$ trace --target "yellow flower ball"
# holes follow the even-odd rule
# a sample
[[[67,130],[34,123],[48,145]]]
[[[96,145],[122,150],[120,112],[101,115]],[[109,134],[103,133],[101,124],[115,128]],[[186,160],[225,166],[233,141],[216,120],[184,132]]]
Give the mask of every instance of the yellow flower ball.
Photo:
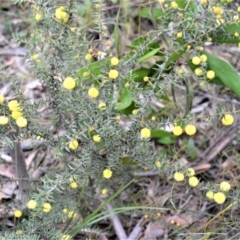
[[[196,68],[194,71],[195,75],[198,76],[202,76],[203,74],[203,72],[201,68]]]
[[[142,138],[150,138],[151,134],[151,130],[148,128],[143,128],[140,133]]]
[[[99,143],[101,141],[101,137],[98,135],[94,135],[93,137],[93,141],[97,143]]]
[[[41,20],[42,19],[42,15],[39,13],[38,12],[35,16],[35,19],[37,22]]]
[[[104,195],[106,195],[108,191],[107,189],[102,189],[101,193]]]
[[[187,45],[187,49],[190,50],[191,49],[191,45]]]
[[[198,57],[196,56],[192,58],[192,63],[195,65],[199,65],[201,63],[201,59]]]
[[[213,7],[213,12],[217,15],[222,15],[223,13],[223,9],[219,7]]]
[[[201,0],[201,2],[199,2],[203,5],[206,5],[207,4],[207,0]]]
[[[221,204],[223,204],[224,203],[226,199],[226,195],[225,194],[221,192],[216,192],[218,193],[215,193],[213,197],[216,203]]]
[[[70,183],[70,187],[74,189],[76,189],[78,186],[77,182],[74,181]]]
[[[76,218],[77,214],[75,213],[77,212],[71,211],[68,212],[68,217],[71,218]]]
[[[156,161],[155,164],[157,168],[160,168],[162,164],[161,163],[160,161]]]
[[[206,75],[207,79],[211,79],[210,80],[214,78],[215,76],[215,72],[211,70],[207,71],[207,74]]]
[[[138,114],[138,110],[136,109],[135,108],[132,112],[133,115],[137,115]]]
[[[0,125],[4,125],[8,124],[9,120],[9,118],[5,116],[0,116]]]
[[[16,100],[11,100],[10,102],[9,100],[8,107],[11,111],[19,111],[20,109],[19,102]]]
[[[156,121],[156,117],[154,116],[152,116],[151,119],[152,121]]]
[[[182,32],[178,32],[177,34],[177,38],[182,38],[183,35]]]
[[[20,111],[12,111],[12,115],[11,113],[12,118],[16,120],[17,119],[22,116],[22,112]]]
[[[89,76],[89,72],[84,72],[83,75],[85,77]]]
[[[33,60],[35,61],[39,59],[39,55],[38,54],[34,54],[32,57],[32,61]]]
[[[112,171],[109,169],[105,169],[103,172],[103,177],[107,179],[111,178],[112,176]]]
[[[176,136],[180,136],[183,132],[183,129],[179,126],[174,126],[173,130],[173,134]]]
[[[143,78],[144,82],[148,82],[149,80],[150,79],[146,76]]]
[[[193,125],[190,124],[186,126],[185,129],[186,134],[192,136],[190,135],[194,135],[196,132],[196,127]]]
[[[90,60],[92,59],[92,55],[91,54],[87,54],[85,57],[85,59],[89,61]]]
[[[63,214],[64,212],[66,214],[68,211],[67,207],[66,209],[65,207],[63,210]]]
[[[119,64],[119,59],[115,57],[114,57],[112,58],[111,59],[111,65],[116,66]]]
[[[60,240],[71,240],[71,236],[66,234],[62,235]]]
[[[237,11],[240,12],[240,7],[239,8],[238,6]]]
[[[166,1],[164,0],[158,0],[159,3],[164,3]]]
[[[76,30],[76,28],[75,27],[71,27],[70,30],[73,34]]]
[[[211,200],[212,199],[214,198],[214,193],[211,191],[207,191],[206,196],[207,198]]]
[[[98,106],[99,109],[101,110],[105,110],[106,108],[106,103],[104,102],[100,102]]]
[[[195,174],[195,170],[192,168],[188,168],[187,171],[187,176],[189,177],[193,177]]]
[[[18,117],[20,118],[17,118],[16,123],[18,127],[22,128],[26,127],[28,123],[26,118],[22,117]]]
[[[69,19],[69,14],[63,10],[65,10],[65,7],[60,7],[58,8],[57,8],[55,12],[55,16],[56,18],[64,23],[67,23]]]
[[[37,202],[34,200],[30,200],[29,202],[28,200],[27,207],[30,209],[35,209],[37,206]]]
[[[72,77],[66,77],[63,82],[63,87],[68,90],[71,90],[75,88],[76,84],[75,78],[74,80]]]
[[[0,96],[0,104],[4,102],[4,97],[1,93]]]
[[[89,97],[94,98],[94,99],[98,97],[99,95],[99,90],[94,87],[91,87],[88,91],[88,93]]]
[[[19,229],[17,230],[16,231],[16,235],[22,235],[23,233],[23,231]]]
[[[231,188],[231,186],[228,182],[224,181],[220,183],[220,190],[226,192],[230,190]]]
[[[121,120],[121,116],[119,115],[115,117],[116,121],[120,121]]]
[[[127,84],[126,82],[124,86],[126,87],[124,88],[129,88],[130,86],[131,85],[127,82]]]
[[[117,78],[119,74],[117,70],[113,69],[109,71],[109,78],[114,79],[116,79]]]
[[[14,215],[16,218],[20,218],[22,215],[22,211],[18,210],[16,210],[14,211]]]
[[[174,1],[172,3],[171,1],[171,6],[172,8],[177,9],[178,8],[178,4]]]
[[[198,178],[193,176],[194,177],[190,177],[188,180],[189,185],[193,187],[196,187],[199,183],[199,182]]]
[[[178,71],[178,75],[179,73],[180,75],[184,73],[183,69],[179,69]]]
[[[207,56],[204,54],[203,54],[200,56],[201,62],[206,62],[207,60]]]
[[[184,180],[184,174],[180,172],[176,172],[174,175],[174,179],[178,182],[180,182]]]
[[[75,139],[74,139],[70,141],[68,145],[70,149],[75,150],[78,148],[79,144],[77,140]]]
[[[47,213],[51,211],[51,207],[52,208],[50,203],[44,203],[43,206],[43,212]]]
[[[233,124],[234,120],[234,119],[233,115],[229,114],[224,114],[223,118],[221,120],[223,125],[228,126]]]

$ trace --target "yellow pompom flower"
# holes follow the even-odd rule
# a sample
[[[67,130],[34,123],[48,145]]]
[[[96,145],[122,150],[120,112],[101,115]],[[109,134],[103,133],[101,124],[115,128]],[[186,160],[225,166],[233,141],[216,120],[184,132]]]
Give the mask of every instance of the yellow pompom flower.
[[[213,7],[213,12],[217,15],[222,15],[223,13],[223,9],[219,7]]]
[[[218,192],[214,194],[213,199],[214,199],[216,203],[221,204],[223,204],[224,203],[226,199],[226,195],[225,194],[221,192]]]
[[[211,200],[212,199],[214,198],[214,193],[213,192],[209,190],[209,191],[206,192],[206,197]]]
[[[101,193],[104,195],[106,195],[108,191],[108,190],[104,188],[105,189],[102,189]]]
[[[193,176],[194,177],[190,177],[188,180],[189,185],[193,187],[196,187],[199,183],[199,182],[198,178]]]
[[[119,115],[115,117],[116,121],[120,121],[121,120],[121,116]]]
[[[37,202],[34,200],[29,200],[27,204],[27,207],[30,209],[35,209],[37,206]]]
[[[68,90],[70,90],[74,89],[76,85],[76,81],[71,77],[66,77],[63,82],[63,87]]]
[[[148,82],[149,80],[150,79],[146,76],[143,78],[144,82]]]
[[[78,186],[77,182],[74,181],[70,183],[70,187],[74,189],[78,187]]]
[[[199,65],[201,63],[201,59],[198,57],[196,56],[192,58],[192,63],[195,65]]]
[[[113,69],[109,71],[109,78],[112,79],[116,79],[117,78],[119,74],[117,70]]]
[[[156,161],[155,164],[157,168],[160,168],[162,164],[161,163],[160,161]]]
[[[220,183],[220,190],[226,192],[230,190],[231,188],[231,186],[228,182],[224,181]]]
[[[189,177],[193,177],[195,174],[195,170],[192,168],[188,168],[187,171],[187,176]]]
[[[183,129],[179,126],[174,126],[173,130],[173,134],[176,136],[180,136],[183,132]]]
[[[89,76],[89,72],[84,72],[83,75],[85,77]]]
[[[14,215],[16,218],[20,218],[22,215],[22,211],[18,210],[16,210],[14,211]]]
[[[32,57],[32,60],[36,61],[39,60],[39,55],[38,54],[34,54]]]
[[[204,54],[203,53],[200,57],[200,58],[202,62],[206,62],[207,60],[207,56]]]
[[[4,97],[1,93],[0,96],[0,104],[4,102]]]
[[[0,125],[4,125],[8,124],[9,120],[9,118],[5,116],[0,116]]]
[[[156,117],[154,116],[152,116],[151,119],[152,121],[156,121]]]
[[[41,20],[42,19],[42,15],[39,13],[38,12],[35,16],[35,19],[37,22]]]
[[[174,175],[174,179],[178,182],[180,182],[184,180],[184,174],[181,172],[176,172]]]
[[[119,59],[115,57],[114,57],[112,58],[111,59],[111,65],[116,66],[119,64]]]
[[[76,218],[77,214],[75,213],[77,212],[71,211],[68,212],[68,217],[71,218]]]
[[[196,132],[196,127],[193,125],[190,124],[186,126],[185,129],[186,134],[192,136],[190,135],[194,135]]]
[[[94,99],[98,97],[99,95],[99,90],[94,87],[91,87],[88,91],[88,93],[89,97],[94,98]]]
[[[150,138],[151,134],[151,130],[148,128],[143,128],[140,133],[142,138]]]
[[[104,102],[100,102],[98,106],[99,109],[101,110],[105,110],[106,108],[106,103]]]
[[[183,35],[182,32],[178,32],[177,34],[177,38],[182,38]]]
[[[70,141],[68,145],[70,149],[75,150],[77,149],[79,145],[77,140],[75,139],[74,139]]]
[[[64,23],[67,23],[69,19],[69,14],[65,11],[66,7],[62,6],[58,8],[57,8],[55,12],[55,16],[56,18]]]
[[[44,203],[43,206],[43,212],[47,213],[51,211],[51,207],[52,208],[50,203]]]
[[[85,59],[89,61],[90,60],[92,59],[92,55],[90,54],[86,54]]]
[[[179,73],[180,75],[184,73],[183,69],[179,69],[178,71],[178,75]]]
[[[60,240],[71,240],[71,236],[66,234],[62,235]]]
[[[203,5],[206,5],[207,4],[207,0],[201,0],[201,2],[199,2]]]
[[[15,120],[22,116],[22,112],[20,111],[13,111],[11,115],[14,120],[15,118]]]
[[[211,79],[210,80],[214,78],[215,76],[215,72],[211,70],[207,71],[207,74],[206,75],[207,79]]]
[[[101,141],[101,137],[98,135],[94,135],[93,137],[93,141],[97,143],[99,143]]]
[[[232,125],[234,121],[234,117],[230,114],[224,114],[224,115],[221,120],[223,125],[227,126]]]
[[[19,111],[20,107],[19,109],[19,102],[16,100],[11,100],[10,102],[9,100],[8,107],[11,111]]]
[[[203,72],[201,68],[196,68],[194,71],[195,75],[198,76],[202,76],[203,74]]]
[[[16,123],[18,127],[22,128],[26,127],[28,123],[26,118],[22,117],[18,117],[20,118],[17,118]]]
[[[135,108],[132,112],[133,115],[137,115],[138,114],[138,110],[136,109]]]
[[[112,176],[112,171],[109,169],[105,169],[103,172],[103,177],[107,179],[111,178]]]
[[[171,1],[171,6],[172,8],[177,9],[178,8],[178,4],[174,1],[172,3]]]
[[[126,82],[124,86],[126,87],[124,88],[129,88],[130,86],[131,85],[127,82],[127,84]]]

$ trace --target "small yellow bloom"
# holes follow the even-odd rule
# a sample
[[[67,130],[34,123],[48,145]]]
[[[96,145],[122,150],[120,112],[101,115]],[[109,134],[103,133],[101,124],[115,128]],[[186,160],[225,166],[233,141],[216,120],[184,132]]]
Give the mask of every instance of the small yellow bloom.
[[[208,38],[207,39],[208,42],[212,42],[212,38],[210,37]]]
[[[108,191],[105,187],[104,189],[102,189],[101,193],[104,195],[106,195]]]
[[[11,100],[10,102],[9,100],[8,107],[11,111],[18,111],[19,109],[19,102],[16,100]]]
[[[94,98],[94,99],[98,97],[99,95],[99,90],[94,87],[91,87],[88,91],[88,93],[89,97]]]
[[[216,203],[221,204],[223,204],[224,203],[226,199],[226,195],[225,194],[221,192],[216,192],[218,193],[215,193],[213,197]]]
[[[192,168],[188,168],[187,171],[187,176],[189,177],[193,177],[195,174],[195,170]]]
[[[152,116],[151,119],[152,121],[156,121],[156,117],[154,116]]]
[[[75,88],[76,84],[75,78],[74,80],[72,77],[66,77],[63,82],[63,87],[68,90],[71,90]]]
[[[101,7],[101,5],[100,4],[96,4],[95,7],[95,8],[99,10]]]
[[[103,52],[102,51],[98,51],[97,54],[100,58],[103,54]]]
[[[179,126],[174,126],[173,130],[173,134],[176,136],[180,136],[183,132],[183,129]]]
[[[114,70],[110,70],[109,73],[109,78],[114,79],[116,79],[117,78],[119,74],[117,70],[113,69]]]
[[[138,110],[136,109],[135,108],[132,112],[133,115],[137,115],[138,114]]]
[[[12,118],[16,120],[17,119],[22,116],[22,112],[20,111],[12,111],[12,115],[11,113]]]
[[[211,191],[207,191],[206,196],[207,198],[211,200],[212,199],[214,198],[214,193]]]
[[[130,86],[131,85],[127,82],[127,84],[126,82],[124,86],[126,87],[124,88],[129,88]]]
[[[23,233],[23,231],[19,229],[17,230],[16,231],[16,235],[22,235]]]
[[[78,186],[77,182],[74,181],[70,183],[70,187],[74,189],[78,187]]]
[[[177,34],[177,38],[182,38],[183,35],[182,32],[178,32]]]
[[[98,106],[99,109],[101,110],[105,110],[106,108],[106,103],[104,102],[100,102]]]
[[[32,57],[32,60],[37,61],[39,58],[38,54],[34,54]]]
[[[20,218],[22,215],[22,211],[18,210],[16,210],[14,211],[14,215],[16,218]]]
[[[217,15],[222,15],[223,13],[223,9],[219,7],[213,7],[213,12]]]
[[[4,125],[8,124],[9,120],[9,118],[5,116],[0,116],[0,125]]]
[[[52,208],[50,203],[44,203],[43,206],[43,212],[47,213],[51,211],[51,207]]]
[[[71,236],[66,234],[62,235],[60,240],[71,240]]]
[[[4,102],[4,97],[1,93],[0,96],[0,104]]]
[[[240,12],[240,7],[239,8],[238,6],[237,11]]]
[[[201,0],[201,2],[199,2],[203,5],[206,5],[207,4],[207,0]]]
[[[201,62],[206,62],[207,60],[207,56],[204,54],[203,54],[200,56]]]
[[[160,168],[162,164],[161,163],[160,161],[156,161],[155,164],[157,168]]]
[[[184,174],[180,172],[176,172],[174,175],[174,179],[179,182],[183,181],[184,179]]]
[[[178,71],[178,75],[179,73],[180,75],[184,73],[183,69],[179,69]]]
[[[35,16],[35,19],[37,22],[41,20],[42,19],[42,15],[39,13],[38,12]]]
[[[223,118],[221,120],[223,125],[228,126],[232,125],[234,121],[234,119],[233,115],[229,114],[224,114]]]
[[[101,137],[98,135],[94,135],[93,137],[93,141],[97,143],[99,143],[101,141]]]
[[[75,27],[71,27],[70,30],[73,34],[76,30],[76,28]]]
[[[26,127],[28,123],[26,118],[22,117],[18,117],[20,118],[17,118],[16,123],[18,127],[22,128]]]
[[[191,49],[191,45],[187,45],[187,49],[190,50]]]
[[[151,134],[151,130],[148,128],[144,128],[140,131],[142,132],[140,133],[142,138],[150,138]]]
[[[84,72],[83,75],[85,77],[89,76],[89,72]]]
[[[76,218],[77,214],[75,213],[77,212],[71,211],[68,212],[68,217],[71,218]]]
[[[224,181],[220,183],[220,190],[226,192],[230,190],[231,188],[231,186],[228,182]]]
[[[215,77],[215,72],[211,70],[207,71],[206,77],[211,80],[212,79]]]
[[[158,0],[159,3],[164,3],[166,1],[164,0]]]
[[[203,72],[201,68],[196,68],[194,71],[194,72],[196,75],[197,76],[202,76],[203,74]]]
[[[111,178],[112,176],[112,171],[109,169],[105,169],[103,172],[103,177],[107,179]]]
[[[178,4],[174,1],[172,3],[171,1],[171,6],[172,8],[177,9],[178,8]]]
[[[114,57],[112,58],[111,59],[111,65],[115,66],[119,64],[119,59],[115,57]]]
[[[150,79],[146,76],[143,78],[144,82],[148,82],[149,80]]]
[[[67,213],[68,211],[67,207],[66,209],[65,207],[63,210],[63,213]]]
[[[201,59],[198,57],[196,56],[192,58],[192,63],[195,65],[199,65],[201,63]]]
[[[236,31],[234,34],[235,37],[238,37],[239,35],[238,31],[237,33]]]
[[[62,6],[62,7],[57,8],[55,12],[55,16],[56,18],[64,23],[67,23],[69,19],[69,14],[66,12],[65,11],[66,7]]]
[[[190,124],[186,126],[185,129],[186,134],[192,136],[190,135],[194,135],[196,132],[196,127],[193,125]]]
[[[119,115],[115,117],[116,121],[120,121],[121,120],[121,116]]]
[[[77,140],[75,139],[74,139],[70,141],[68,145],[70,149],[75,150],[77,149],[79,145]]]
[[[108,47],[110,47],[112,45],[111,41],[106,41],[105,45]]]
[[[28,200],[27,207],[30,209],[35,209],[37,206],[37,202],[34,200],[30,200],[29,202]]]
[[[193,187],[196,187],[199,183],[199,182],[198,178],[193,176],[194,177],[190,177],[188,180],[189,185]]]
[[[92,59],[92,55],[90,54],[86,54],[85,59],[89,61],[90,60]]]

